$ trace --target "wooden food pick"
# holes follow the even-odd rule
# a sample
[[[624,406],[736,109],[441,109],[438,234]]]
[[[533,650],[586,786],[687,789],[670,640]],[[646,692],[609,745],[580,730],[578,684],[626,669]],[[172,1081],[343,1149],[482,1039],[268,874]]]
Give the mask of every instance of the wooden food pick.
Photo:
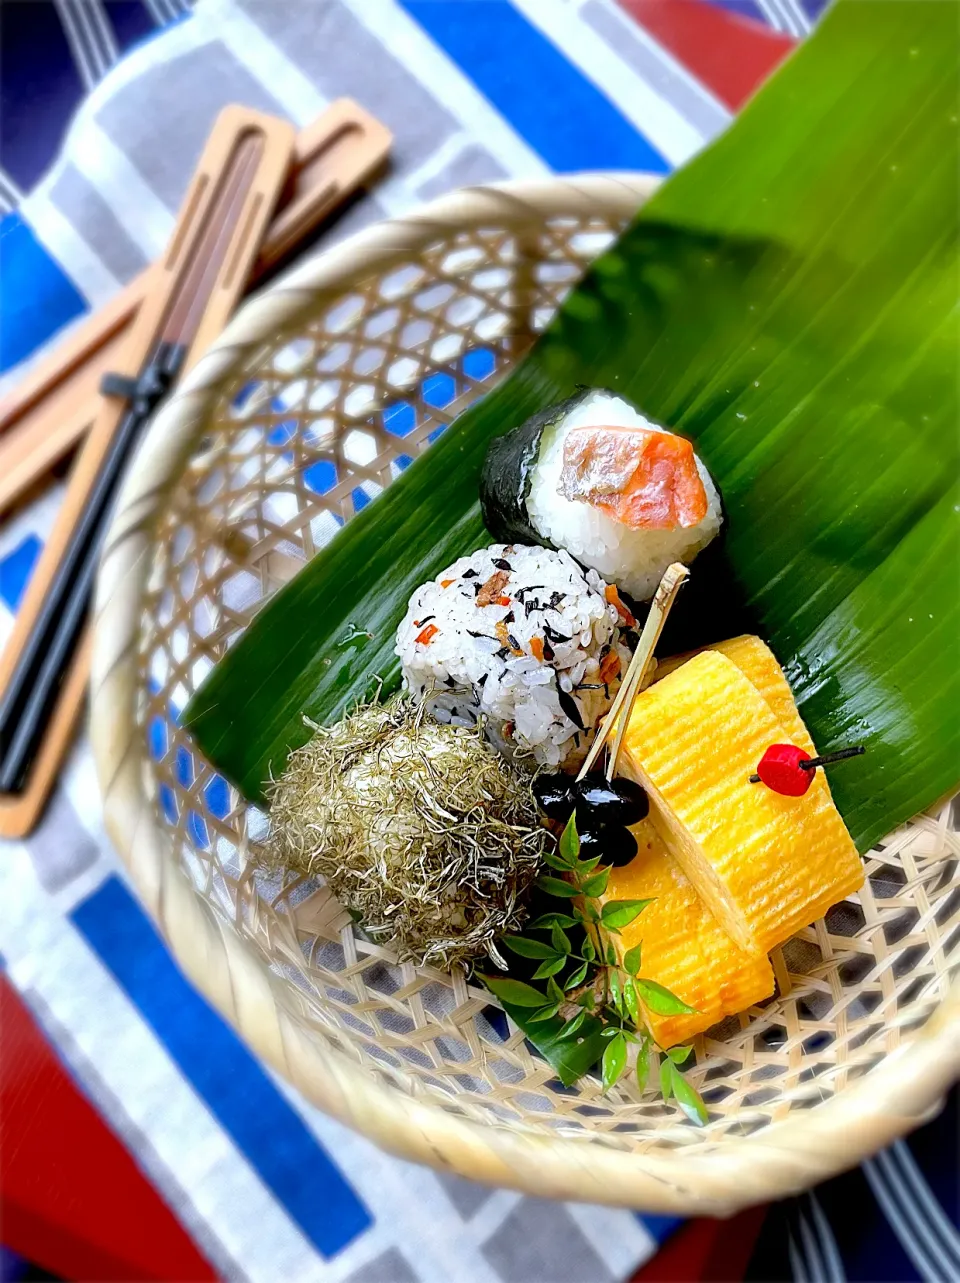
[[[148,285],[125,344],[119,373],[108,380],[110,399],[104,400],[74,465],[59,515],[33,574],[0,663],[0,835],[21,836],[30,831],[41,812],[80,709],[89,667],[87,616],[100,547],[125,467],[157,402],[224,325],[246,285],[272,211],[289,172],[295,134],[289,123],[242,108],[229,106],[218,117],[184,201],[167,253],[151,270]]]
[[[100,381],[103,373],[120,367],[133,324],[146,296],[153,268],[147,268],[108,304],[86,320],[0,404],[0,514],[9,507],[77,445],[93,424],[101,406]],[[291,171],[246,283],[246,289],[272,271],[385,163],[393,137],[383,124],[350,99],[339,99],[297,136]]]

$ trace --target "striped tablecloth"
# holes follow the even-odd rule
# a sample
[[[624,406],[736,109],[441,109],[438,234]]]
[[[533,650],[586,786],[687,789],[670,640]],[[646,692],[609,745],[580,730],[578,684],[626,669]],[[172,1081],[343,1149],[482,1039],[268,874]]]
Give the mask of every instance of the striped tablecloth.
[[[59,330],[108,299],[163,248],[193,165],[218,109],[236,100],[306,125],[335,97],[350,94],[387,123],[396,135],[393,169],[335,226],[333,238],[456,186],[505,177],[608,168],[670,172],[711,139],[817,15],[823,0],[727,0],[713,9],[692,0],[203,0],[192,11],[179,0],[5,0],[0,9],[0,273],[0,387],[11,384]],[[90,751],[84,739],[75,746],[43,824],[29,841],[0,848],[0,952],[6,972],[73,1075],[222,1277],[391,1283],[602,1283],[629,1277],[677,1222],[597,1207],[561,1205],[485,1188],[394,1160],[314,1110],[256,1060],[184,981],[133,897],[104,833]],[[908,1154],[883,1158],[868,1181],[894,1226],[886,1261],[928,1278],[960,1278],[956,1235]],[[0,529],[0,643],[4,638],[60,497],[56,486]],[[842,1255],[819,1202],[790,1208],[790,1266],[798,1277],[844,1277]],[[926,1212],[903,1214],[908,1185]],[[852,1277],[912,1278],[918,1274],[879,1273]]]

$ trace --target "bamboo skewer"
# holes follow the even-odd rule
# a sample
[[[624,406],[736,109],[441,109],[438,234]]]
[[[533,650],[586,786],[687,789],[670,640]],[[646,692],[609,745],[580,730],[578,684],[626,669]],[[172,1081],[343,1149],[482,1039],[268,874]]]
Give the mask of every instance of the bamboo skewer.
[[[614,777],[620,749],[634,701],[647,682],[648,676],[652,675],[651,660],[667,618],[682,584],[689,577],[689,570],[680,563],[673,563],[666,570],[653,598],[636,650],[611,708],[599,729],[577,777],[578,783],[588,774],[599,757],[611,733],[616,729],[614,743],[607,762],[606,773],[608,780]]]

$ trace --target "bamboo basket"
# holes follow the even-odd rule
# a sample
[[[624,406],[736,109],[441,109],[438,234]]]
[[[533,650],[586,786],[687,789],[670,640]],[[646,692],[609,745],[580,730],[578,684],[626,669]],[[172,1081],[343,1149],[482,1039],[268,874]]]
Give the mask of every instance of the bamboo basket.
[[[397,964],[388,950],[366,941],[323,885],[261,875],[252,861],[268,821],[217,777],[176,722],[187,698],[271,592],[525,352],[571,285],[656,187],[651,177],[607,175],[473,188],[444,197],[407,218],[381,223],[304,265],[247,304],[154,423],[125,484],[100,567],[92,683],[92,734],[109,831],[141,895],[185,972],[258,1053],[315,1103],[396,1154],[483,1181],[550,1197],[624,1205],[661,1213],[721,1215],[804,1188],[860,1160],[933,1114],[960,1067],[960,892],[954,889],[960,846],[949,803],[914,819],[867,856],[865,889],[776,952],[777,997],[698,1037],[692,1079],[708,1101],[712,1121],[702,1131],[627,1083],[604,1095],[593,1077],[567,1092],[484,991],[455,974]]]

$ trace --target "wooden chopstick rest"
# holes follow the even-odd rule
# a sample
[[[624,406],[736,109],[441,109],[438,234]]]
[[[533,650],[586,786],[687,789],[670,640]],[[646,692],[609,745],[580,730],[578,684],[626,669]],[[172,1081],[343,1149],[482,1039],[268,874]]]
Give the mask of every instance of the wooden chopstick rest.
[[[0,404],[0,510],[1,514],[77,445],[95,420],[101,401],[100,381],[104,372],[119,367],[132,325],[148,290],[152,268],[146,269],[111,301],[83,323]],[[385,162],[393,136],[379,121],[350,99],[339,99],[297,136],[291,172],[247,283],[251,284],[275,268]]]
[[[219,115],[184,201],[167,253],[150,271],[148,286],[125,341],[120,369],[126,380],[113,383],[131,402],[103,399],[75,463],[56,522],[35,569],[0,661],[0,765],[7,791],[0,797],[0,835],[21,837],[32,828],[41,812],[81,706],[89,663],[86,616],[99,549],[124,464],[135,447],[140,424],[151,407],[151,382],[162,384],[165,370],[173,379],[222,328],[246,286],[272,212],[288,174],[293,153],[294,131],[287,122],[232,106]]]

